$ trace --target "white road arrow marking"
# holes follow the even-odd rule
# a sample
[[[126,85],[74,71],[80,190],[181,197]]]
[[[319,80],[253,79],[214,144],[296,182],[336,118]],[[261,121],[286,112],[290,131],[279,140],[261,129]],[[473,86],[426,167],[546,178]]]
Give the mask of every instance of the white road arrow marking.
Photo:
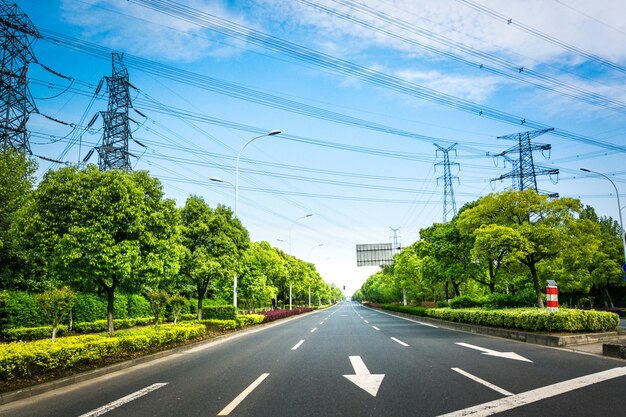
[[[385,375],[383,374],[370,374],[370,373],[360,356],[350,356],[349,358],[355,372],[355,375],[342,375],[346,378],[362,389],[369,393],[371,395],[375,397]]]
[[[500,352],[488,349],[473,345],[465,343],[454,343],[458,345],[483,352],[486,355],[498,357],[515,360],[529,362],[534,362],[530,360],[513,352]]]

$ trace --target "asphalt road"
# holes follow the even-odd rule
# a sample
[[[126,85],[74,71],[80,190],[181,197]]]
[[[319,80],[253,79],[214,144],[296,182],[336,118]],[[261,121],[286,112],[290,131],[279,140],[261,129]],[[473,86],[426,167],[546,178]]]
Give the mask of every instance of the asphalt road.
[[[215,416],[219,415],[267,417],[294,416],[483,416],[495,414],[503,416],[622,416],[626,409],[626,362],[622,361],[427,326],[349,303],[343,303],[332,308],[186,351],[136,367],[0,407],[1,416],[134,416]]]

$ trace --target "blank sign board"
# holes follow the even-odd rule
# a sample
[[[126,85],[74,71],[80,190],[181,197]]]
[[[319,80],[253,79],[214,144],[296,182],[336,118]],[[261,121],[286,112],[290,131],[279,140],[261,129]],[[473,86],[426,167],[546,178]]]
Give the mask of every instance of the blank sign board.
[[[357,260],[357,266],[380,266],[393,264],[393,256],[395,252],[392,243],[380,243],[378,244],[356,244]]]

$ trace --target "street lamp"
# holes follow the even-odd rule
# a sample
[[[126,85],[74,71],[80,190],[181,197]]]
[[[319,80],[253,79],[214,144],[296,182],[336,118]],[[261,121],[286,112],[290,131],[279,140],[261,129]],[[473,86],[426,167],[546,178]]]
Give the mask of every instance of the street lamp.
[[[239,161],[242,153],[245,148],[252,142],[257,139],[268,136],[272,136],[280,134],[282,130],[273,130],[265,134],[257,136],[251,139],[243,145],[239,152],[237,156],[236,163],[236,168],[235,191],[235,218],[238,214],[238,191],[239,185],[238,187],[239,181]],[[235,296],[236,298],[236,293]]]
[[[617,200],[620,225],[621,231],[620,233],[623,246],[624,254],[624,260],[626,266],[626,239],[622,216],[621,211],[622,207],[620,202],[619,193],[616,185],[607,175],[594,171],[584,168],[579,169],[584,172],[596,174],[601,176],[608,180],[613,186],[615,190]]]
[[[239,152],[236,159],[236,177],[234,186],[235,190],[235,205],[234,214],[235,218],[238,218],[238,197],[239,161],[242,153],[245,148],[253,141],[260,138],[267,136],[273,136],[281,133],[281,130],[273,130],[269,132],[255,137],[254,137],[246,142],[242,147]],[[233,288],[233,304],[237,309],[237,276],[236,271],[234,275]],[[229,184],[232,186],[233,184],[227,181],[217,178],[213,177],[209,180],[216,182]]]
[[[314,216],[312,215],[314,214],[309,214],[298,218],[293,221],[290,227],[289,232],[289,254],[292,255],[292,240],[291,238],[292,234],[292,230],[295,224],[300,220]],[[292,310],[292,283],[290,279],[289,298],[289,309]]]

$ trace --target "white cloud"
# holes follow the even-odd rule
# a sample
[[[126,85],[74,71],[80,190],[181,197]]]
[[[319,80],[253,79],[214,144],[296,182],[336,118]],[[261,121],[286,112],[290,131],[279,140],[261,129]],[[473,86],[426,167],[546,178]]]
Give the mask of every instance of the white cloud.
[[[62,8],[66,21],[80,29],[83,37],[114,49],[147,57],[189,62],[199,59],[206,55],[219,56],[239,53],[232,45],[236,42],[229,40],[230,45],[222,42],[220,38],[210,34],[207,30],[193,24],[124,0],[94,0],[90,3],[78,2],[71,0],[62,0]],[[226,10],[220,2],[195,0],[180,2],[187,6],[236,21],[238,18],[227,16]]]

